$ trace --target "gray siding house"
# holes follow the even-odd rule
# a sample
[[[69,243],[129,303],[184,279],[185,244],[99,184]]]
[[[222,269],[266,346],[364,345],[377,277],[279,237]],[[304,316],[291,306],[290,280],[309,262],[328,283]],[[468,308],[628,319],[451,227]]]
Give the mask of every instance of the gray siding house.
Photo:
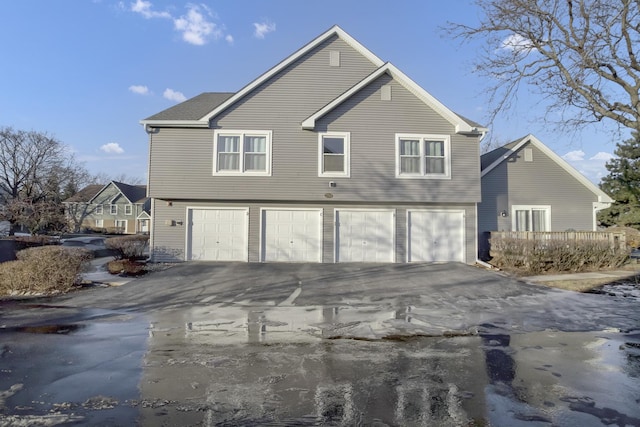
[[[479,142],[486,129],[453,113],[390,63],[385,63],[336,25],[301,48],[236,93],[204,93],[141,121],[149,136],[149,170],[148,193],[152,200],[151,248],[153,261],[213,260],[255,262],[421,262],[442,261],[475,262],[477,253],[476,205],[480,198]]]
[[[545,145],[533,135],[528,135],[481,156],[482,201],[478,206],[479,258],[486,260],[489,256],[489,231],[593,231],[597,230],[596,212],[610,206],[613,200],[595,185]]]

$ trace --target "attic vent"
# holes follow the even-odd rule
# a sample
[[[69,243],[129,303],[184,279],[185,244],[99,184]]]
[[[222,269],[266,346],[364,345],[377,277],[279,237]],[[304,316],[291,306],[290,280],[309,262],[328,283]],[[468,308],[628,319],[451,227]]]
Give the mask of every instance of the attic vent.
[[[335,67],[339,67],[340,65],[340,51],[330,51],[330,66]]]
[[[533,152],[532,148],[525,148],[524,151],[524,161],[527,162],[532,162],[533,160]]]
[[[381,88],[381,100],[384,101],[390,101],[391,99],[391,85],[383,85]]]

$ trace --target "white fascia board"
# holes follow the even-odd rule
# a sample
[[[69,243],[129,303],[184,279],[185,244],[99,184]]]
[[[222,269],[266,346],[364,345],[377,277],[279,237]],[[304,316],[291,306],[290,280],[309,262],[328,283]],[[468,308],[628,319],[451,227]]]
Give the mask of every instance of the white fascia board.
[[[597,186],[562,158],[549,148],[533,135],[529,134],[523,138],[510,150],[482,171],[481,176],[482,178],[509,157],[518,151],[528,142],[532,144],[546,155],[568,173],[598,197],[598,202],[612,203],[613,199],[606,194]]]
[[[453,125],[454,125],[456,133],[481,133],[488,129],[482,128],[476,128],[471,126],[425,90],[392,64],[388,63],[389,69],[392,76],[395,79],[407,89],[423,101],[425,104],[433,109]]]
[[[362,45],[336,25],[334,26],[310,42],[247,85],[226,101],[204,116],[200,120],[208,123],[212,118],[232,105],[256,88],[269,79],[303,56],[329,38],[335,34],[344,41],[351,46],[377,66],[381,66],[385,63],[369,50]]]
[[[567,172],[571,175],[597,196],[599,202],[613,202],[613,200],[597,186],[572,166],[565,160],[550,149],[533,135],[529,135],[529,139],[533,144],[535,146],[553,160]]]
[[[302,128],[306,130],[313,130],[315,127],[315,122],[341,104],[370,83],[388,71],[387,63],[385,65],[379,68],[371,74],[362,80],[338,97],[309,117],[302,122]]]
[[[87,203],[89,204],[93,202],[95,198],[97,198],[105,189],[109,187],[113,182],[110,182],[107,184],[94,195]]]
[[[472,127],[417,84],[391,63],[386,63],[357,84],[309,117],[302,122],[302,128],[308,130],[313,130],[315,126],[315,121],[319,119],[351,97],[360,90],[385,73],[389,75],[453,125],[456,133],[469,133],[473,134],[486,132],[486,128],[478,128]]]
[[[209,127],[208,121],[196,120],[142,120],[138,122],[146,128],[149,127],[197,127],[204,128]]]
[[[505,160],[517,151],[527,142],[528,138],[532,136],[531,133],[523,138],[512,148],[508,151],[502,156],[496,160],[486,168],[481,171],[481,177],[483,177],[495,168]]]

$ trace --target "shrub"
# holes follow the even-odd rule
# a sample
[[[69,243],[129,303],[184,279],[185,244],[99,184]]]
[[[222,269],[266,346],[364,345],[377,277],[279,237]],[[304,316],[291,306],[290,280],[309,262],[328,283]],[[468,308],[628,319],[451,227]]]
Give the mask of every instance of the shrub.
[[[619,267],[625,263],[629,257],[628,251],[621,249],[613,249],[608,242],[585,240],[572,241],[550,240],[530,240],[506,238],[505,239],[495,238],[491,240],[492,263],[500,268],[525,274],[537,274],[547,272],[575,272]]]
[[[121,259],[136,259],[141,258],[148,243],[149,237],[148,235],[128,235],[116,237],[108,238],[105,243],[107,248],[116,251],[116,258]]]
[[[79,248],[64,248],[57,246],[46,246],[22,250],[17,253],[17,260],[0,264],[0,294],[54,294],[68,292],[78,283],[79,275],[84,265],[92,256],[89,251]]]
[[[132,276],[136,276],[141,275],[146,273],[145,267],[144,265],[134,261],[126,259],[121,259],[112,261],[107,264],[107,268],[110,274],[124,274]]]

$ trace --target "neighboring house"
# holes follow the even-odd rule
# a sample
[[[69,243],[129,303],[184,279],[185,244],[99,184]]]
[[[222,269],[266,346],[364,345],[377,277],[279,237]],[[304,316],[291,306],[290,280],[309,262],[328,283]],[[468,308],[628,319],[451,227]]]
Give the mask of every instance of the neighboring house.
[[[489,259],[488,233],[492,231],[597,231],[596,212],[610,206],[613,200],[594,184],[546,146],[532,134],[481,155],[482,201],[478,206],[479,253],[480,259]]]
[[[153,261],[208,260],[262,262],[386,262],[445,261],[476,262],[476,204],[480,199],[479,142],[486,129],[453,113],[391,64],[387,64],[335,25],[236,93],[204,93],[141,121],[150,136],[149,195],[152,199],[151,251]]]
[[[146,185],[130,185],[114,181],[106,185],[88,185],[73,196],[63,202],[65,206],[65,210],[71,222],[81,229],[90,229],[129,234],[142,233],[148,233],[150,226],[150,200],[146,195]]]

